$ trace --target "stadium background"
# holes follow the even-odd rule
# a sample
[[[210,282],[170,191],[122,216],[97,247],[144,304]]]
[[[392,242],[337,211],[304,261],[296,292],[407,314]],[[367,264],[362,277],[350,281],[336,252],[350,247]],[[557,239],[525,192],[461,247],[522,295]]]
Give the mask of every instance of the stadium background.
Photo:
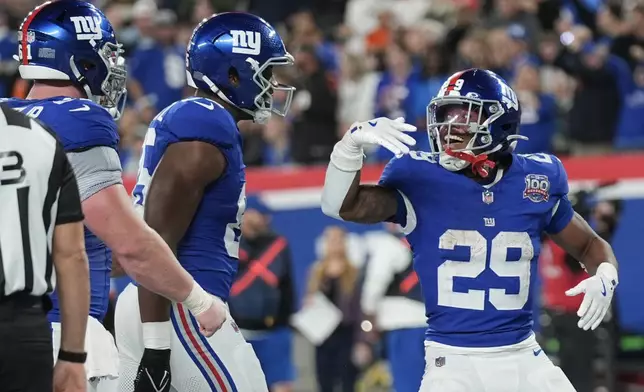
[[[337,224],[319,212],[319,194],[326,162],[333,144],[352,122],[383,115],[393,117],[402,116],[424,129],[425,106],[451,71],[473,66],[493,69],[507,79],[518,93],[523,106],[522,133],[532,139],[519,145],[521,152],[552,152],[561,157],[569,173],[573,193],[582,190],[591,192],[587,207],[591,209],[601,200],[619,200],[621,207],[612,242],[620,263],[620,282],[613,321],[597,335],[607,350],[597,350],[597,374],[608,391],[618,391],[626,385],[644,384],[644,286],[639,282],[644,276],[641,246],[644,224],[644,3],[632,0],[317,0],[108,0],[91,1],[106,12],[126,49],[130,75],[128,108],[120,122],[121,141],[120,152],[127,186],[132,187],[148,122],[160,109],[186,95],[183,52],[193,27],[203,18],[217,11],[244,10],[254,12],[279,28],[297,65],[277,76],[299,88],[290,115],[285,119],[274,118],[266,127],[242,123],[248,172],[248,193],[258,194],[273,211],[273,227],[289,240],[293,253],[298,299],[302,299],[307,283],[309,267],[318,257],[320,235],[328,225]],[[0,0],[0,96],[23,96],[30,85],[16,77],[16,29],[37,0]],[[298,358],[298,390],[314,391],[311,347],[299,337],[294,355]],[[377,226],[345,225],[350,232],[350,249],[357,266],[365,262],[361,233],[382,229]],[[363,177],[376,182],[388,154],[377,149],[368,153],[370,165]],[[548,316],[542,316],[540,329],[548,352],[556,358],[557,340],[548,336]],[[419,149],[426,143],[425,132],[418,132]]]

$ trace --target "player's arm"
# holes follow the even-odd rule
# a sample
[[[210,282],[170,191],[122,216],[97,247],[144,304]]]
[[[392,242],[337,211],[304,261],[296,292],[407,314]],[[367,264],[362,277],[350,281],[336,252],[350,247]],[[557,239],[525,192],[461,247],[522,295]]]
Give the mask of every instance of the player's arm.
[[[392,120],[385,118],[380,118],[364,123],[356,123],[334,147],[327,170],[326,174],[321,203],[322,210],[326,215],[339,219],[361,223],[374,223],[386,221],[393,219],[397,213],[399,204],[396,190],[376,185],[368,185],[360,184],[360,172],[363,165],[363,146],[369,144],[379,144],[393,152],[397,157],[409,152],[407,145],[415,145],[415,140],[404,132],[415,131],[415,127],[404,123],[402,119]]]
[[[212,300],[207,294],[178,263],[167,245],[155,231],[148,227],[134,209],[130,198],[122,183],[120,164],[118,156],[114,149],[106,147],[95,147],[87,150],[68,153],[68,157],[76,175],[82,202],[85,223],[89,229],[108,245],[124,270],[134,279],[142,285],[176,302],[183,302],[195,315],[200,314],[210,307]]]
[[[221,176],[227,164],[226,160],[219,148],[211,144],[199,141],[187,141],[170,144],[156,170],[148,190],[145,205],[144,218],[148,225],[159,234],[172,251],[176,253],[176,248],[188,228],[201,201],[205,188]],[[141,319],[144,324],[144,340],[146,340],[146,348],[160,349],[162,340],[169,348],[170,332],[169,319],[170,301],[143,287],[139,287],[138,291]]]
[[[376,185],[360,184],[360,171],[354,172],[340,170],[331,160],[327,169],[323,195],[323,212],[327,215],[340,218],[346,221],[369,224],[387,221],[393,218],[398,208],[398,204],[395,190]]]
[[[583,264],[587,271],[593,276],[580,282],[577,286],[566,291],[566,295],[575,296],[584,293],[584,298],[577,313],[580,318],[577,326],[585,330],[595,329],[599,326],[610,306],[614,291],[618,283],[617,262],[611,246],[596,233],[580,215],[573,211],[565,193],[557,203],[550,222],[546,230],[557,244]]]
[[[601,264],[606,262],[617,268],[617,262],[614,253],[610,244],[599,236],[579,214],[574,213],[570,222],[558,233],[550,237],[563,249],[584,265],[586,269],[590,274],[594,275]]]
[[[76,178],[64,152],[62,146],[58,145],[52,174],[57,173],[61,182],[58,199],[58,206],[53,237],[53,246],[52,257],[56,272],[57,288],[60,302],[62,335],[59,355],[65,360],[73,359],[75,353],[82,356],[76,360],[83,362],[82,358],[85,348],[86,327],[89,311],[89,269],[85,246],[83,226],[83,216]]]

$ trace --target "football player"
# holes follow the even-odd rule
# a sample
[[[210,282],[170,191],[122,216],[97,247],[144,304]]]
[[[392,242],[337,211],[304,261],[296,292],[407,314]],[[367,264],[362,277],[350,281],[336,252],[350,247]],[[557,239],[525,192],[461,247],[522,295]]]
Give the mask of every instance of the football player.
[[[413,140],[403,132],[414,130],[400,120],[382,118],[355,124],[334,149],[327,171],[322,200],[322,209],[327,215],[348,221],[367,223],[390,221],[402,226],[413,251],[414,265],[422,286],[428,325],[426,336],[426,369],[420,390],[449,392],[480,391],[566,392],[575,390],[561,371],[542,352],[533,333],[532,301],[537,294],[533,288],[542,232],[548,233],[554,241],[581,262],[592,276],[567,292],[571,295],[586,294],[578,312],[580,329],[596,329],[610,305],[618,280],[615,257],[610,245],[598,236],[580,216],[573,212],[568,196],[568,179],[562,163],[554,156],[545,154],[517,155],[512,152],[517,141],[521,112],[517,96],[503,79],[488,70],[470,69],[452,75],[428,106],[428,130],[432,152],[408,152]],[[396,155],[386,167],[378,185],[361,185],[362,150],[365,144],[380,144]]]
[[[284,115],[289,108],[294,88],[276,83],[272,76],[273,67],[293,64],[293,58],[287,51],[278,33],[262,19],[247,13],[219,13],[203,21],[194,31],[187,49],[186,62],[189,85],[197,90],[195,96],[177,102],[162,110],[151,123],[145,139],[138,178],[133,194],[148,224],[160,234],[177,255],[180,262],[211,295],[222,303],[226,302],[237,270],[241,219],[245,209],[245,168],[242,158],[242,140],[236,123],[242,119],[264,124],[273,113]],[[180,392],[221,391],[267,391],[266,381],[257,357],[230,316],[218,332],[208,339],[199,335],[198,326],[182,304],[170,302],[140,287],[129,285],[120,296],[115,315],[116,338],[120,355],[120,391],[157,391],[173,389]],[[272,93],[282,94],[285,100],[279,108],[273,99]]]
[[[54,130],[64,147],[77,177],[85,220],[85,244],[90,266],[91,302],[86,341],[87,356],[85,364],[90,390],[107,391],[116,387],[115,378],[118,374],[118,355],[111,335],[101,324],[107,310],[112,252],[120,261],[125,270],[142,284],[176,301],[183,301],[195,314],[210,335],[220,326],[225,316],[223,309],[180,267],[171,251],[158,234],[149,228],[135,211],[121,180],[121,169],[117,153],[118,131],[112,114],[118,117],[120,104],[124,100],[126,77],[123,59],[111,25],[102,12],[88,2],[77,0],[65,0],[45,3],[35,8],[21,24],[18,56],[20,77],[35,82],[26,100],[13,99],[3,100],[10,106],[45,123]],[[55,356],[66,347],[60,347],[61,336],[60,319],[67,317],[59,311],[57,296],[53,293],[53,308],[48,315],[52,325]],[[76,360],[82,361],[84,353],[77,353]]]

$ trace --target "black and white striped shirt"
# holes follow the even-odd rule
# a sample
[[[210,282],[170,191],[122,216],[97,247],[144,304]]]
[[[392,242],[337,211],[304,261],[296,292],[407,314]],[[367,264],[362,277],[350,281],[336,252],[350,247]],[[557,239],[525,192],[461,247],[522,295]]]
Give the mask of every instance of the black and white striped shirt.
[[[61,144],[57,140],[53,133],[40,123],[0,104],[0,299],[15,293],[24,293],[39,297],[54,290],[55,284],[55,277],[52,259],[52,245],[54,226],[60,224],[83,221],[83,217],[76,180]]]

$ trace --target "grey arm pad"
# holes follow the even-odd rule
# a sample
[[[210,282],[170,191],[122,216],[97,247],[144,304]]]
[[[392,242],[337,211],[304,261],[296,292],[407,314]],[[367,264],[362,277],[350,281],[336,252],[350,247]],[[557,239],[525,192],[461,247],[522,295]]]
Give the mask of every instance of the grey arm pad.
[[[122,171],[118,154],[113,148],[101,146],[84,151],[67,153],[68,159],[74,171],[78,184],[81,200],[82,202],[101,190],[113,185],[122,183]]]
[[[326,171],[325,182],[322,194],[321,203],[322,212],[326,215],[341,220],[340,214],[340,210],[347,194],[356,176],[357,171],[344,171],[337,168],[333,162],[330,162]]]

